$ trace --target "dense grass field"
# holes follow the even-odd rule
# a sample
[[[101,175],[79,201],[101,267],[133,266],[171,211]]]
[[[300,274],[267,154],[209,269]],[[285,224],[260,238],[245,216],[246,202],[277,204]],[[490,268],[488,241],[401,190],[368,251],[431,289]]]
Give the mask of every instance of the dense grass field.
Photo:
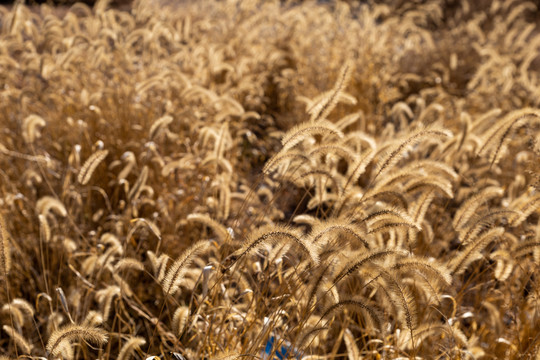
[[[9,359],[209,359],[540,359],[540,50],[539,13],[533,3],[520,1],[276,1],[244,0],[166,2],[137,0],[131,7],[110,7],[108,1],[59,7],[18,3],[0,10],[0,360]]]

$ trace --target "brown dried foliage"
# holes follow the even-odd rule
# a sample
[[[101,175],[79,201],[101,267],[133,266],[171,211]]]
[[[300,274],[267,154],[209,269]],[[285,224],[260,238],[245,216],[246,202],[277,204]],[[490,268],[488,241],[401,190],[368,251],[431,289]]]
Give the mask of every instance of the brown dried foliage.
[[[243,0],[164,2],[137,0],[129,10],[110,8],[105,0],[92,7],[79,3],[61,11],[47,5],[0,7],[0,320],[0,358],[139,359],[154,355],[178,359],[273,358],[281,348],[289,348],[288,357],[345,358],[535,358],[540,350],[540,291],[540,174],[540,93],[538,12],[531,3],[520,1],[413,1],[312,2]],[[265,354],[270,338],[275,346]]]

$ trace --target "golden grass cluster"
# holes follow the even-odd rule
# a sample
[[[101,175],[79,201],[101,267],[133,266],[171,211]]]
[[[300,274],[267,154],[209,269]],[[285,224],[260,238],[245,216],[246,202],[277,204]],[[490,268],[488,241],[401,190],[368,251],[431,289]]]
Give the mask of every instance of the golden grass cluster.
[[[206,359],[393,359],[398,358],[451,359],[540,358],[540,33],[536,23],[539,15],[533,3],[518,1],[321,2],[238,0],[184,2],[172,5],[140,0],[128,10],[110,8],[105,0],[91,8],[81,3],[65,8],[16,6],[0,9],[0,359],[66,359]]]

